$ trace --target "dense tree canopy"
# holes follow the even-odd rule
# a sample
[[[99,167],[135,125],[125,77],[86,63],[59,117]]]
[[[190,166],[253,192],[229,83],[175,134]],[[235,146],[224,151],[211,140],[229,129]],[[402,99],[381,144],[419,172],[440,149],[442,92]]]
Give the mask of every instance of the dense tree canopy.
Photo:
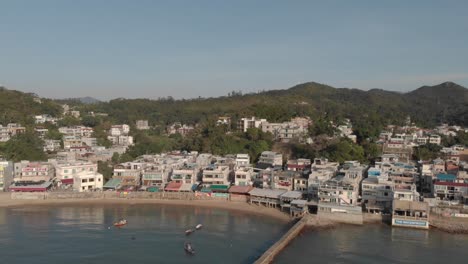
[[[1,150],[5,158],[17,162],[23,160],[37,161],[42,160],[46,160],[47,158],[43,150],[43,141],[34,134],[29,132],[28,133],[20,134],[13,137],[7,142],[6,142]]]

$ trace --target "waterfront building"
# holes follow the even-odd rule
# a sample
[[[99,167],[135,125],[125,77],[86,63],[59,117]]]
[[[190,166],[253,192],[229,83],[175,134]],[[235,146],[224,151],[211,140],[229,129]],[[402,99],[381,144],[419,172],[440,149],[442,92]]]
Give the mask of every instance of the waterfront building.
[[[74,191],[83,192],[97,190],[102,190],[103,188],[103,175],[101,174],[96,171],[83,171],[76,173],[73,177],[73,189]]]
[[[231,182],[229,178],[230,170],[228,166],[221,166],[211,165],[203,169],[202,176],[202,181],[205,186],[208,187],[211,185],[224,185],[228,186],[232,183]]]
[[[55,169],[52,163],[46,162],[31,162],[26,160],[20,162],[14,163],[14,179],[13,179],[15,183],[34,183],[49,182],[54,178],[55,174]]]
[[[234,185],[237,186],[252,186],[253,184],[253,180],[255,173],[253,168],[251,167],[240,167],[234,170]]]
[[[144,169],[142,173],[142,186],[150,187],[152,186],[163,187],[166,185],[169,175],[169,170],[164,167],[165,166],[159,165],[154,165]]]
[[[0,160],[0,191],[6,191],[7,189],[10,185],[13,180],[13,167],[14,169],[13,163],[12,161]]]
[[[56,177],[59,186],[62,185],[66,185],[75,187],[74,182],[78,175],[79,174],[87,179],[94,176],[95,179],[99,178],[99,175],[96,175],[98,168],[97,163],[95,163],[84,161],[60,162],[54,161],[53,163],[55,166]],[[83,191],[82,187],[86,187],[86,190],[88,190],[88,186],[94,186],[86,184],[85,185],[76,185],[76,190]],[[78,180],[82,180],[79,178],[78,176]],[[102,184],[102,178],[101,180],[101,186]],[[89,181],[86,179],[86,183]]]
[[[187,163],[182,166],[182,167],[173,170],[171,176],[170,175],[171,182],[184,183],[191,184],[195,184],[198,180],[200,172],[199,166],[195,163]]]
[[[408,227],[425,229],[429,229],[429,207],[428,203],[424,202],[404,200],[394,200],[393,203],[392,222],[392,226]]]
[[[140,186],[141,182],[141,175],[143,171],[146,167],[146,163],[136,162],[128,162],[122,163],[114,166],[113,174],[113,178],[121,180],[120,185],[125,189],[134,189]]]
[[[271,189],[266,189],[254,188],[249,192],[250,198],[250,203],[256,203],[259,205],[264,205],[268,207],[273,207],[275,208],[280,205],[280,196],[287,191],[283,190]]]

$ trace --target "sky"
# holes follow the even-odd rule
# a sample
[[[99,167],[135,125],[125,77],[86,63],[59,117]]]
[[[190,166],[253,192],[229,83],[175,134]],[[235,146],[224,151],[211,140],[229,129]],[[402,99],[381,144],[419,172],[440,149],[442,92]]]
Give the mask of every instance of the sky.
[[[178,98],[212,97],[226,95],[231,91],[254,92],[273,89],[285,89],[304,82],[313,81],[333,86],[365,89],[378,88],[396,91],[409,91],[424,85],[433,85],[451,80],[468,88],[468,1],[396,0],[390,1],[360,0],[346,1],[314,1],[238,0],[234,1],[174,0],[163,1],[149,0],[128,1],[116,0],[40,0],[0,0],[0,85],[10,89],[36,93],[43,97],[64,98],[90,96],[104,100],[121,97],[130,98],[154,98],[170,96]]]

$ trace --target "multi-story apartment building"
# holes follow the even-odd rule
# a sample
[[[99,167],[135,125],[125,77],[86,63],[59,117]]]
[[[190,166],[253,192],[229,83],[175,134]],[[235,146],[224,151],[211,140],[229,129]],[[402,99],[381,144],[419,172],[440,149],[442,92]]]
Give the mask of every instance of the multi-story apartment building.
[[[252,186],[255,173],[252,167],[239,167],[235,170],[234,175],[234,180],[235,180],[234,184],[237,186]]]
[[[81,171],[73,176],[73,190],[80,192],[83,192],[97,190],[102,190],[103,186],[103,175],[94,171]]]
[[[45,152],[53,152],[58,150],[61,149],[61,140],[57,140],[48,139],[44,140],[44,144],[43,149]]]
[[[283,154],[270,151],[265,151],[261,153],[257,166],[258,167],[271,167],[275,168],[282,167],[283,159],[282,155]]]
[[[8,188],[11,183],[13,179],[13,162],[10,161],[0,160],[0,191],[4,191]]]
[[[63,148],[67,150],[73,147],[79,147],[83,146],[83,144],[80,136],[69,135],[65,135],[64,137],[63,135]]]
[[[250,158],[249,154],[236,154],[235,161],[235,165],[237,168],[242,167],[246,167],[250,166]]]
[[[46,182],[50,181],[54,178],[55,174],[55,168],[52,163],[46,162],[38,162],[23,161],[14,163],[14,181],[17,182],[42,182],[42,181]]]
[[[195,184],[198,180],[200,172],[200,170],[198,164],[194,163],[187,163],[182,167],[173,170],[171,175],[170,177],[171,181],[184,184]]]
[[[112,136],[117,136],[128,135],[128,134],[130,131],[130,126],[126,124],[122,124],[120,125],[113,125],[109,131],[109,135]]]
[[[113,178],[121,181],[119,186],[126,187],[133,187],[135,188],[141,185],[141,177],[142,173],[146,167],[147,163],[135,162],[128,162],[122,163],[114,166],[113,174]]]
[[[61,127],[59,128],[59,132],[65,135],[70,136],[75,136],[76,138],[87,137],[91,137],[93,133],[93,128],[84,126],[74,126],[72,127]]]
[[[238,131],[242,132],[246,132],[249,128],[260,128],[262,124],[263,123],[268,121],[265,119],[257,119],[256,117],[252,117],[250,118],[242,118],[238,121],[237,126]]]
[[[300,171],[298,172],[310,171],[311,167],[311,160],[309,159],[297,159],[295,160],[288,160],[287,162],[286,169],[290,171]]]
[[[57,180],[63,185],[74,185],[74,180],[78,174],[84,175],[88,178],[91,177],[90,175],[97,173],[98,168],[97,163],[95,163],[84,161],[75,161],[71,162],[54,162]]]
[[[211,185],[228,185],[232,184],[229,178],[230,170],[228,166],[219,166],[213,165],[215,166],[209,166],[204,169],[203,168],[202,177],[203,184],[208,186]]]

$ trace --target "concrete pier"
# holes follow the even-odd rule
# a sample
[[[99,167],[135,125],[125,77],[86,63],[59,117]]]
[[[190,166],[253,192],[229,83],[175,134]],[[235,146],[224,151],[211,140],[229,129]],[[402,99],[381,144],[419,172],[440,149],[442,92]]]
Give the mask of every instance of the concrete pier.
[[[276,256],[296,237],[308,222],[308,220],[307,215],[300,220],[284,235],[273,245],[256,261],[253,263],[258,264],[266,264],[271,263]]]

